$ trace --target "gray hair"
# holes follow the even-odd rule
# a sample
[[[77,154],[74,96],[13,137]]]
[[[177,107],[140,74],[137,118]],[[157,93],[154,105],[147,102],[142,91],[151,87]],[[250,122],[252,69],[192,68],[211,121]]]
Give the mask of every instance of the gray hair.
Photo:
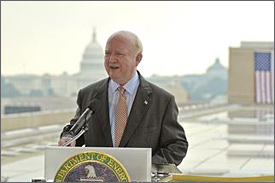
[[[126,36],[134,39],[135,45],[135,46],[137,49],[139,54],[142,54],[143,50],[143,46],[141,41],[136,34],[133,33],[129,31],[119,31],[114,33],[109,37],[108,41],[109,40],[115,36],[118,35]]]
[[[134,34],[135,40],[135,44],[137,48],[139,53],[142,54],[143,50],[143,46],[141,40],[135,35]]]

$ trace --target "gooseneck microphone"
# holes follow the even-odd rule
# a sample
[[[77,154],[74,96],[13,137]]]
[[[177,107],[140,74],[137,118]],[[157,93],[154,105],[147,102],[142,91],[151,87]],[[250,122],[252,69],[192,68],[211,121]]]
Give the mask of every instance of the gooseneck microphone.
[[[96,112],[100,105],[100,101],[95,99],[93,99],[88,106],[75,123],[69,130],[64,132],[65,133],[61,136],[65,136],[70,137],[72,138],[76,136],[82,131],[83,131],[83,133],[88,130],[88,121],[95,112]]]

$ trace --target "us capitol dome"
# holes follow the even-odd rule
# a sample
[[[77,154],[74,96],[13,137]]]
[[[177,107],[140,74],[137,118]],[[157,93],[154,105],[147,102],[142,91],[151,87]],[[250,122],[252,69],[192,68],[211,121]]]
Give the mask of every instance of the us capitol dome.
[[[104,56],[103,49],[99,44],[96,39],[96,33],[95,29],[94,29],[91,42],[87,45],[82,56],[82,59],[80,65],[80,71],[74,76],[78,79],[79,87],[83,87],[87,85],[105,78],[107,76],[106,72],[104,68]]]

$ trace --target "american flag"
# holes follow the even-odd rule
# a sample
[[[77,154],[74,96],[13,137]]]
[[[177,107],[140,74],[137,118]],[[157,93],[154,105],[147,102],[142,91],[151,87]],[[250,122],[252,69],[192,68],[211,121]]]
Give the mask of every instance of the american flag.
[[[256,103],[261,104],[274,104],[274,52],[255,52],[254,55],[255,70],[256,92]]]

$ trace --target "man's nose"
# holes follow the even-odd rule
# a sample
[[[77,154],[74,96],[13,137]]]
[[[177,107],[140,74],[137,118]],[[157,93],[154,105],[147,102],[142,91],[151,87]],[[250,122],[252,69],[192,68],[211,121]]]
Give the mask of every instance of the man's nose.
[[[110,54],[109,58],[109,62],[112,63],[118,62],[117,61],[117,60],[114,54]]]

